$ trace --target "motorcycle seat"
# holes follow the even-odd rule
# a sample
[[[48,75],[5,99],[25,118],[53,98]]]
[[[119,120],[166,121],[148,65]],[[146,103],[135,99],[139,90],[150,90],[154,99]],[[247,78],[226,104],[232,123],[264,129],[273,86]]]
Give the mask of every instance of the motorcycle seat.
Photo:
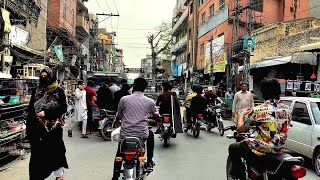
[[[116,113],[116,111],[110,110],[105,110],[105,112],[109,115],[115,115]]]
[[[303,159],[302,157],[294,157],[289,154],[285,153],[281,153],[283,154],[267,154],[265,158],[267,162],[264,164],[267,166],[266,169],[271,172],[275,173],[282,172],[288,172],[293,165],[302,165],[304,160]]]

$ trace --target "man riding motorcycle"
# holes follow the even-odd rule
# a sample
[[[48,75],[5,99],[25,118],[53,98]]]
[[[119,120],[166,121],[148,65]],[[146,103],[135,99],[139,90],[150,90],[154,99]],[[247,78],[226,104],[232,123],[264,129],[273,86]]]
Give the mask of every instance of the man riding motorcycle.
[[[191,121],[191,112],[190,107],[192,98],[196,96],[198,94],[194,91],[196,90],[194,88],[197,86],[193,86],[192,89],[192,93],[187,96],[183,104],[181,105],[184,106],[185,106],[186,111],[186,115],[184,119],[184,123],[186,127],[188,123],[189,122]]]
[[[137,78],[134,82],[132,95],[125,96],[121,99],[119,103],[118,108],[116,119],[118,122],[121,121],[120,142],[127,137],[134,137],[141,138],[147,141],[147,164],[149,167],[153,167],[154,163],[152,160],[153,156],[154,144],[154,135],[152,131],[148,127],[148,118],[149,114],[152,114],[154,119],[158,122],[159,121],[159,117],[156,106],[154,100],[151,99],[143,95],[143,93],[147,87],[148,83],[144,78]],[[113,180],[119,179],[120,174],[120,170],[122,165],[122,161],[116,161],[116,158],[114,164]],[[117,152],[116,157],[121,156],[120,147],[120,143],[119,143]]]
[[[216,95],[216,90],[213,90],[213,87],[209,86],[208,88],[208,92],[205,93],[205,96],[207,100],[207,105],[210,105],[215,106],[216,104],[216,100],[218,100],[221,104],[225,103]],[[205,112],[206,112],[206,117],[205,115],[206,119],[207,123],[208,123],[208,121],[212,120],[212,121],[216,126],[217,124],[216,120],[215,118],[217,117],[213,116],[212,115],[212,109],[208,108],[207,108]]]
[[[179,100],[178,100],[176,92],[172,92],[172,85],[168,82],[163,82],[162,85],[164,90],[163,94],[159,95],[156,104],[156,106],[160,106],[160,107],[159,111],[161,116],[164,114],[172,114],[171,100],[171,96],[173,96],[174,97],[177,109],[176,109],[178,114],[180,115],[180,111]],[[160,127],[161,127],[161,123],[158,123],[157,125],[157,129],[155,133],[155,134],[159,134],[161,132]]]
[[[261,162],[267,163],[267,158],[269,154],[281,154],[287,138],[287,133],[291,117],[289,107],[279,102],[281,92],[280,85],[276,79],[266,79],[260,82],[262,95],[265,100],[265,103],[259,106],[245,109],[239,116],[238,123],[237,132],[241,133],[249,130],[249,126],[255,126],[257,131],[257,136],[253,139],[249,139],[246,141],[234,143],[229,146],[229,154],[233,164],[232,175],[236,178],[243,180],[245,180],[245,168],[242,162],[241,158],[251,162]]]
[[[202,86],[199,85],[194,87],[194,91],[198,94],[192,98],[191,103],[190,109],[191,115],[194,118],[196,118],[198,114],[204,114],[205,110],[207,107],[207,101],[205,97],[203,96],[202,95],[203,90]],[[191,124],[190,120],[188,123],[188,126],[192,125]]]

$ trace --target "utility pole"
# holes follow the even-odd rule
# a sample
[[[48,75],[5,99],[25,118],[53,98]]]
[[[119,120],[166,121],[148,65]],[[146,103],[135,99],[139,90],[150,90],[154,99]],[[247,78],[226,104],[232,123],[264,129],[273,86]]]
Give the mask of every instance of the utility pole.
[[[239,58],[237,56],[237,55],[234,51],[234,46],[238,39],[239,35],[240,16],[240,15],[243,11],[242,7],[240,6],[239,5],[239,0],[235,0],[235,7],[233,11],[234,11],[232,15],[233,17],[233,23],[232,42],[231,46],[232,54],[232,60],[230,64],[229,65],[228,77],[227,86],[229,88],[236,89],[237,85],[236,82],[236,78],[238,70],[238,62],[234,60]],[[235,88],[232,88],[233,87]]]
[[[247,36],[249,36],[248,45],[247,50],[244,51],[244,78],[243,78],[246,83],[248,83],[247,84],[249,88],[250,66],[251,48],[252,44],[252,40],[249,42],[251,38],[252,24],[252,10],[253,4],[252,6],[252,1],[249,1],[249,5],[248,3],[246,10],[247,16],[247,27],[246,25]]]
[[[211,73],[210,74],[210,83],[213,87],[213,70],[214,64],[212,52],[213,50],[213,43],[212,45],[213,40],[213,36],[212,35],[209,41],[210,43],[210,59],[211,63],[210,68]]]

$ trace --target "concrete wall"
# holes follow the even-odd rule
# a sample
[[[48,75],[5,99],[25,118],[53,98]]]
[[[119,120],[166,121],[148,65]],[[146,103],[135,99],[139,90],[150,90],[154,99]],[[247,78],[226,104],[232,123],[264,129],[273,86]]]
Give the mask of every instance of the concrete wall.
[[[26,45],[30,48],[38,51],[42,51],[42,52],[46,50],[46,32],[47,12],[47,0],[40,0],[39,3],[42,9],[36,25],[34,22],[29,23],[28,22],[26,27],[25,27],[21,25],[17,25],[17,27],[18,27],[28,32],[29,32],[29,43]]]

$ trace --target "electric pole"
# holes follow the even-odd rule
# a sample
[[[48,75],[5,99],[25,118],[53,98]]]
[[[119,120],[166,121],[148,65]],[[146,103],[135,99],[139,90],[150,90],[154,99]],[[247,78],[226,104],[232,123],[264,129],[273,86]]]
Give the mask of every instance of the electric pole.
[[[235,52],[234,47],[236,42],[237,42],[239,35],[240,18],[240,14],[244,11],[243,10],[241,6],[239,6],[239,0],[235,0],[235,7],[233,11],[234,11],[232,15],[233,17],[233,22],[232,41],[231,49],[232,51],[232,60],[230,64],[229,65],[229,69],[227,77],[228,77],[227,83],[227,87],[229,87],[233,89],[236,89],[237,85],[236,82],[236,78],[238,70],[238,64],[237,60],[238,58],[236,53]],[[233,87],[235,88],[232,88]]]
[[[247,36],[249,37],[248,42],[247,48],[244,52],[244,75],[243,79],[247,84],[249,88],[250,66],[251,49],[252,47],[251,33],[252,29],[252,6],[252,1],[249,1],[249,4],[246,6],[249,8],[246,8],[247,18],[247,24],[246,28]]]
[[[213,69],[214,65],[212,52],[213,50],[213,45],[212,44],[213,40],[213,36],[212,35],[209,41],[210,43],[210,62],[211,60],[210,70],[211,74],[210,72],[210,84],[213,85]]]

